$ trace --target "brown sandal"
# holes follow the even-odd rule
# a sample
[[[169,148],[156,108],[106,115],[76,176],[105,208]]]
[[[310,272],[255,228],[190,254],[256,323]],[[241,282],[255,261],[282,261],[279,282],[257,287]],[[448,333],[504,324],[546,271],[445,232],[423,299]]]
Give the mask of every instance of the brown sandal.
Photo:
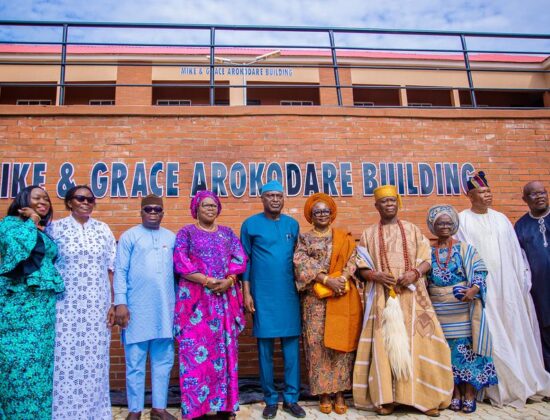
[[[330,414],[332,411],[332,404],[329,396],[328,398],[324,400],[324,403],[322,398],[320,398],[319,403],[319,409],[322,413],[326,414]]]
[[[438,417],[440,416],[440,412],[439,409],[435,408],[433,409],[431,409],[424,412],[425,415],[431,417]]]
[[[388,404],[375,408],[375,412],[379,415],[384,416],[393,414],[395,408],[394,404]]]
[[[348,408],[346,404],[339,404],[335,403],[334,406],[334,412],[340,415],[346,414]]]

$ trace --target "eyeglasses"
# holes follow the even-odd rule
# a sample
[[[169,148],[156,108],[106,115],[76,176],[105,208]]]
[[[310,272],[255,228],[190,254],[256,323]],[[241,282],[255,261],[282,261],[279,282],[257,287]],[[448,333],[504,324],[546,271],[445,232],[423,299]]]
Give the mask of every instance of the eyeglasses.
[[[217,209],[218,208],[217,204],[205,204],[201,203],[201,207],[206,209],[213,210]]]
[[[153,212],[158,214],[163,212],[163,208],[160,206],[146,206],[142,209],[145,213],[149,214],[153,213]]]
[[[331,210],[329,209],[320,209],[312,211],[312,214],[315,216],[326,216],[331,214]]]
[[[82,203],[85,201],[89,203],[90,204],[94,204],[96,200],[97,199],[93,196],[75,195],[72,198],[76,200],[77,202]]]
[[[544,197],[547,195],[547,191],[545,190],[543,191],[537,191],[529,193],[528,196],[533,199],[535,199],[539,197]]]

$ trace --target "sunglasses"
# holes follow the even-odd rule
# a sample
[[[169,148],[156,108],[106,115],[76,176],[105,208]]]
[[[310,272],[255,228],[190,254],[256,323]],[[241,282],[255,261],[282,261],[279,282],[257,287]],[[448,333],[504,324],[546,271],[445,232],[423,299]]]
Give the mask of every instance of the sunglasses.
[[[163,212],[163,208],[160,206],[146,206],[142,209],[145,213],[149,214],[153,213],[153,212],[158,214]]]
[[[82,203],[85,201],[86,201],[90,204],[94,204],[96,200],[97,199],[93,196],[75,195],[75,196],[71,197],[77,201],[77,202]]]

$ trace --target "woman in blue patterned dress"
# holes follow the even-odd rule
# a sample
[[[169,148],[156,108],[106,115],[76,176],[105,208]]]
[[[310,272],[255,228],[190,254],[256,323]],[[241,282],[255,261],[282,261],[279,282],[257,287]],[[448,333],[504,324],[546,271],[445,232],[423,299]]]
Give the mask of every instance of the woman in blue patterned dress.
[[[429,229],[437,238],[436,246],[432,247],[432,270],[428,277],[430,297],[446,338],[451,349],[452,365],[455,385],[450,408],[454,411],[461,411],[472,414],[476,409],[476,393],[486,387],[497,384],[496,372],[491,356],[490,336],[485,319],[486,280],[487,270],[483,261],[473,246],[455,240],[451,237],[458,231],[459,220],[456,211],[449,205],[439,205],[431,208],[428,213],[427,222]]]
[[[20,420],[29,419],[47,419],[51,418],[56,306],[56,295],[64,290],[63,280],[55,268],[53,262],[57,255],[57,248],[54,242],[42,231],[52,218],[52,211],[50,199],[46,191],[37,186],[30,186],[23,189],[15,198],[8,210],[8,215],[0,223],[0,419]]]

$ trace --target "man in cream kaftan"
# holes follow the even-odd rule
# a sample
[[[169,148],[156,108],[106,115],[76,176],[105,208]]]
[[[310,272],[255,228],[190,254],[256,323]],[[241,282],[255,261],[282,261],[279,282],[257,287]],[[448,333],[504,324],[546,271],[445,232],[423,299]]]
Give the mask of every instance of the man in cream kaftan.
[[[402,404],[414,407],[430,415],[437,415],[439,409],[447,407],[450,403],[453,385],[450,351],[428,295],[424,276],[429,267],[431,256],[429,242],[415,225],[397,219],[397,202],[395,206],[393,221],[389,221],[378,204],[386,197],[397,197],[396,190],[382,195],[375,190],[376,204],[382,219],[380,223],[369,227],[363,232],[358,253],[357,267],[360,273],[367,269],[365,293],[365,317],[354,369],[353,382],[353,393],[355,404],[358,408],[373,409],[382,414],[390,414],[395,404]],[[410,347],[413,372],[407,380],[393,378],[382,327],[382,315],[388,299],[388,288],[391,284],[376,277],[383,277],[384,257],[382,253],[386,255],[390,274],[394,279],[392,287],[396,287],[400,293],[398,297],[403,314]],[[415,290],[411,292],[403,278],[412,277],[415,281]],[[406,254],[403,245],[403,236],[406,241]],[[385,245],[381,247],[381,234]]]

